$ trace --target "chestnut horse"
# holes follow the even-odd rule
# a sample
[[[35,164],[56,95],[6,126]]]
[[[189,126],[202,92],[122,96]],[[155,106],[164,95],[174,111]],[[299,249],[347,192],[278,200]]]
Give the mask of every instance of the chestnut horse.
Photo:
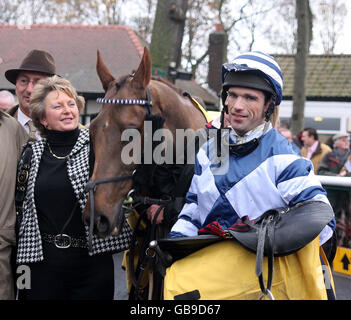
[[[90,183],[90,195],[82,218],[87,222],[94,216],[94,233],[102,237],[118,233],[122,227],[120,221],[124,219],[121,212],[122,203],[133,186],[132,174],[138,164],[134,163],[125,163],[122,158],[122,148],[127,144],[121,140],[123,132],[127,129],[133,129],[138,131],[143,138],[144,130],[144,121],[149,111],[153,115],[158,114],[162,116],[164,120],[163,128],[168,128],[176,141],[176,129],[191,129],[196,130],[205,127],[206,121],[204,114],[194,105],[189,97],[183,95],[181,90],[164,80],[151,77],[151,59],[149,51],[145,47],[142,59],[134,75],[123,76],[117,79],[113,77],[98,52],[97,61],[97,72],[105,92],[105,98],[101,100],[103,106],[98,116],[91,122],[90,129],[91,140],[95,156],[95,160]],[[93,206],[90,198],[94,194]]]

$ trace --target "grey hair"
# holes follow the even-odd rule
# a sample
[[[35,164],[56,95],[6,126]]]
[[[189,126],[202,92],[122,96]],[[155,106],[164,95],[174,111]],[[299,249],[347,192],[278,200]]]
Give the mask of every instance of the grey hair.
[[[65,93],[70,97],[74,99],[78,108],[80,114],[84,108],[85,102],[84,97],[78,95],[75,89],[70,81],[61,77],[54,75],[54,76],[42,79],[38,81],[33,90],[31,94],[30,103],[31,116],[33,123],[43,137],[46,135],[46,128],[41,124],[40,120],[45,118],[45,99],[48,94],[53,91],[61,91]]]
[[[10,98],[11,100],[11,105],[13,106],[15,104],[15,100],[14,96],[10,91],[6,90],[1,90],[0,93],[0,98]]]

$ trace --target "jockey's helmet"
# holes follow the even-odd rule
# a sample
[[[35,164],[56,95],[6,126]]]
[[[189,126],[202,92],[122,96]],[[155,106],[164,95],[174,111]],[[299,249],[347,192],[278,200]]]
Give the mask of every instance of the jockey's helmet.
[[[282,99],[283,79],[282,73],[280,67],[273,57],[264,53],[257,51],[247,52],[239,55],[230,63],[226,63],[222,65],[222,100],[224,105],[227,95],[227,91],[230,87],[235,86],[256,89],[272,94],[275,105],[279,105]]]

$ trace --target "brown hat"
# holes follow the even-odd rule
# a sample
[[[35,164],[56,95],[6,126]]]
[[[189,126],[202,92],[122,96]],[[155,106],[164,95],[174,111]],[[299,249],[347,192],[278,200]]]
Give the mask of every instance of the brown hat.
[[[10,69],[5,72],[5,76],[7,80],[16,85],[16,80],[18,75],[21,71],[42,72],[51,76],[56,74],[56,70],[55,63],[54,59],[51,54],[45,51],[39,50],[31,50],[28,54],[24,59],[20,65],[19,69]]]

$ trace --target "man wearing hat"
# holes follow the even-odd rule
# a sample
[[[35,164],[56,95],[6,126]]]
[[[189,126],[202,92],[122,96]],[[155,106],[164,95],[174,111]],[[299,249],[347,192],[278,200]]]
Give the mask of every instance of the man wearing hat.
[[[30,116],[30,110],[29,106],[30,98],[33,88],[40,79],[50,76],[55,75],[56,73],[55,61],[51,54],[42,50],[31,50],[24,59],[18,69],[11,69],[6,71],[5,74],[6,79],[16,86],[16,93],[19,104],[9,109],[7,112],[19,121],[32,139],[40,139],[40,135],[37,133]]]
[[[10,263],[15,243],[15,203],[14,203],[17,163],[20,157],[22,151],[22,147],[27,141],[29,137],[33,139],[40,139],[40,135],[36,135],[35,128],[30,117],[29,100],[34,86],[38,80],[48,76],[54,75],[56,73],[54,60],[50,54],[44,51],[36,50],[32,50],[25,58],[18,69],[10,69],[5,72],[5,77],[16,86],[16,94],[18,98],[19,104],[7,110],[7,114],[0,110],[0,147],[1,151],[0,156],[0,187],[1,191],[0,202],[0,300],[7,300],[15,298],[14,286],[12,273],[16,271],[11,269]],[[18,119],[18,123],[14,118]]]
[[[30,116],[29,103],[31,93],[36,82],[42,78],[52,75],[56,73],[54,60],[50,54],[44,51],[37,50],[33,50],[26,56],[18,69],[10,69],[5,72],[5,77],[16,86],[16,94],[18,98],[19,104],[7,110],[7,113],[0,111],[0,147],[1,151],[0,158],[0,187],[1,191],[0,204],[0,300],[15,299],[14,290],[13,277],[10,265],[10,259],[15,243],[15,211],[14,194],[16,178],[17,163],[20,157],[22,151],[22,147],[28,139],[28,133],[31,138],[35,139],[36,137],[34,129],[30,130],[33,127]],[[18,121],[14,120],[11,116],[15,117]]]
[[[323,175],[338,176],[348,157],[351,153],[350,148],[350,141],[349,134],[345,133],[340,133],[333,136],[333,150],[325,155],[320,164],[318,170],[318,174]]]

